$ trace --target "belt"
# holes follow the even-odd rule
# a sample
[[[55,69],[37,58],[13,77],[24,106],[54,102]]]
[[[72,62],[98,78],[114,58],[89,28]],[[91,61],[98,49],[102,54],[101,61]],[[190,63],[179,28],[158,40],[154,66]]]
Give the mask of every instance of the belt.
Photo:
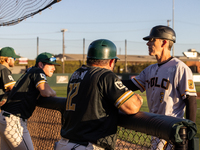
[[[69,142],[79,144],[87,147],[89,143],[90,142],[84,142],[76,141],[69,139]]]
[[[6,117],[10,117],[11,114],[6,112],[3,112],[2,115]],[[26,120],[22,118],[21,118],[24,122]],[[14,115],[14,114],[13,113],[13,115]],[[15,116],[16,116],[16,115],[15,114]],[[17,115],[17,117],[18,117],[18,116]]]

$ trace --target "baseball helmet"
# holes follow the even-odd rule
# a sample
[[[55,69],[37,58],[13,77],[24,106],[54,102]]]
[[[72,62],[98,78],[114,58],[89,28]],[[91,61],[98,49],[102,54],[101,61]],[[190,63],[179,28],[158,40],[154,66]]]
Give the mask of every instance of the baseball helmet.
[[[104,39],[100,39],[93,41],[89,46],[87,56],[87,58],[98,59],[120,59],[116,56],[117,50],[117,49],[114,43],[108,40]]]
[[[176,40],[176,35],[173,29],[167,26],[159,25],[154,27],[153,27],[150,32],[149,36],[147,36],[142,39],[147,40],[148,40],[152,38],[166,39],[169,40],[173,41],[175,44]]]

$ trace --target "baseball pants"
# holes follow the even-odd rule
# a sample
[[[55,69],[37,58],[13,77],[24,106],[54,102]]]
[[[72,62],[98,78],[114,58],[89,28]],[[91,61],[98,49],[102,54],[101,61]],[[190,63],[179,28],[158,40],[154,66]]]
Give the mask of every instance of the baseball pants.
[[[104,148],[102,148],[93,144],[89,142],[90,143],[86,146],[81,145],[76,143],[72,143],[68,141],[70,140],[63,138],[62,137],[55,146],[55,150],[72,150],[74,147],[74,150],[104,150]]]
[[[27,127],[27,120],[23,120],[23,119],[2,110],[0,114],[0,146],[1,150],[34,150],[33,144],[28,130]]]

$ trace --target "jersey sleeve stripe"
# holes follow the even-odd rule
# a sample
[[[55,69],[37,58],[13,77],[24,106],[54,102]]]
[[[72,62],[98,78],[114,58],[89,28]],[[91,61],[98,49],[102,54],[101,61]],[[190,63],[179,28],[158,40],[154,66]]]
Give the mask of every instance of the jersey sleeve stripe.
[[[126,92],[117,99],[115,103],[115,106],[118,108],[126,101],[135,94],[133,93],[135,92],[133,92],[130,90]]]
[[[14,81],[10,82],[4,85],[5,89],[7,89],[7,87],[8,87],[15,84],[16,82],[17,81]]]
[[[194,91],[186,90],[185,90],[185,92],[194,93],[196,93],[195,89]],[[185,93],[180,96],[182,97],[186,94]]]
[[[39,81],[36,85],[36,88],[40,85],[38,84],[45,83],[47,82],[45,80],[43,80]]]
[[[191,91],[193,90],[185,90],[185,92],[197,93],[196,92],[195,90]]]
[[[134,78],[133,79],[143,88],[144,92],[146,90],[139,82],[139,81]]]

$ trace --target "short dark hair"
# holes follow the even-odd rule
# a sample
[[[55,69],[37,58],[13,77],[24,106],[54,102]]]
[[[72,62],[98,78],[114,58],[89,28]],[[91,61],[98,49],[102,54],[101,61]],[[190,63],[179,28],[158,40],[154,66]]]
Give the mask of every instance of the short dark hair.
[[[171,50],[172,46],[173,46],[174,42],[169,40],[169,48],[168,46],[169,50]]]
[[[110,60],[111,59],[97,59],[87,58],[87,64],[90,65],[97,65],[102,66],[107,65]]]

